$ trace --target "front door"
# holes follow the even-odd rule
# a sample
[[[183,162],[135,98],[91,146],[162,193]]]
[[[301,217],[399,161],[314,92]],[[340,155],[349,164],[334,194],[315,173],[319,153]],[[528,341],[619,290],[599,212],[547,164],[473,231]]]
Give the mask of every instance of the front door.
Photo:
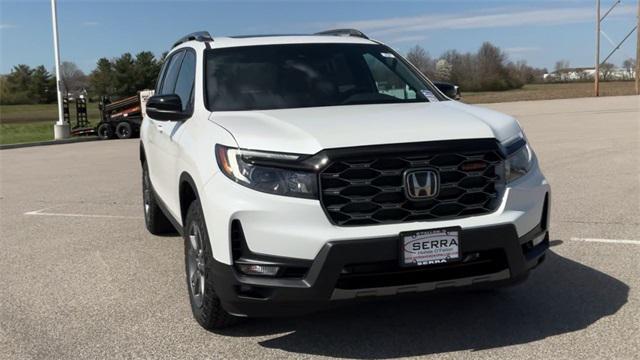
[[[178,183],[180,174],[178,174],[178,158],[180,154],[179,140],[181,133],[181,128],[187,120],[180,121],[165,121],[151,120],[152,124],[150,142],[155,148],[153,152],[156,158],[149,164],[151,180],[157,194],[175,218],[180,220],[179,192]],[[195,68],[196,56],[194,51],[186,48],[171,55],[158,88],[159,94],[175,94],[180,97],[184,111],[193,113],[193,88],[195,77]]]

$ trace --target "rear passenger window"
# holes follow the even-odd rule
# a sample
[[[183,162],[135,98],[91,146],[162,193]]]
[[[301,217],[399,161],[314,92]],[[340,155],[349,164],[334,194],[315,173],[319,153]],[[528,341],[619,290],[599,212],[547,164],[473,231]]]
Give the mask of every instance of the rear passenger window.
[[[173,54],[169,60],[166,71],[164,75],[159,93],[159,95],[173,94],[174,92],[176,81],[185,51],[180,51],[180,52]]]
[[[192,51],[186,51],[177,79],[174,91],[174,93],[180,97],[182,103],[183,111],[187,110],[191,105],[192,94],[194,86],[195,75],[196,57]]]

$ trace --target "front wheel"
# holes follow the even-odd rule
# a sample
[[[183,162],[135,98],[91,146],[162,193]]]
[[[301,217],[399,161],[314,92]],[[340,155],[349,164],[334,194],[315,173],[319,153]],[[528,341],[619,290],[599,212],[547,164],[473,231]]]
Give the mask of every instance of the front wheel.
[[[213,286],[213,265],[214,261],[206,228],[199,201],[195,200],[189,207],[184,226],[185,269],[190,300],[193,316],[202,327],[208,330],[220,329],[232,325],[240,319],[228,313],[222,306]]]

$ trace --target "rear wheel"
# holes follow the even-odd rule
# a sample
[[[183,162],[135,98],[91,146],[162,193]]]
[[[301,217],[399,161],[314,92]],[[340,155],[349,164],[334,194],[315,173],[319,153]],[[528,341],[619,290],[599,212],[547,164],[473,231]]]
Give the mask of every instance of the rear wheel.
[[[127,139],[131,138],[132,134],[132,129],[131,125],[127,122],[119,122],[116,128],[116,134],[119,139]]]
[[[213,257],[207,232],[199,201],[195,199],[189,207],[184,226],[185,269],[190,300],[193,316],[201,326],[208,330],[220,329],[234,324],[241,319],[226,312],[222,306],[213,286]]]
[[[100,139],[105,140],[112,138],[114,134],[114,131],[111,125],[107,123],[101,123],[98,127],[96,131],[97,135]]]
[[[154,235],[161,235],[175,233],[175,229],[169,220],[164,214],[158,204],[152,188],[146,161],[143,164],[143,174],[142,178],[143,188],[143,200],[145,223],[147,230]]]

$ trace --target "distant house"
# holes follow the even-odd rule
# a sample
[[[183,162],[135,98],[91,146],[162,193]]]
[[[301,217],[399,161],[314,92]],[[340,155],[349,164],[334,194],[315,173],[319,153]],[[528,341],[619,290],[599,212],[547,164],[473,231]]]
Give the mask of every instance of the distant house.
[[[579,67],[581,68],[567,68],[558,70],[548,74],[544,74],[543,79],[550,81],[577,81],[582,80],[593,79],[595,71],[595,69],[593,68]]]
[[[594,78],[595,70],[593,67],[580,67],[576,68],[570,68],[562,69],[549,73],[543,75],[543,79],[546,81],[572,81],[589,80]],[[606,73],[601,70],[600,78],[610,80],[631,80],[635,78],[635,73],[632,69],[615,68]]]

